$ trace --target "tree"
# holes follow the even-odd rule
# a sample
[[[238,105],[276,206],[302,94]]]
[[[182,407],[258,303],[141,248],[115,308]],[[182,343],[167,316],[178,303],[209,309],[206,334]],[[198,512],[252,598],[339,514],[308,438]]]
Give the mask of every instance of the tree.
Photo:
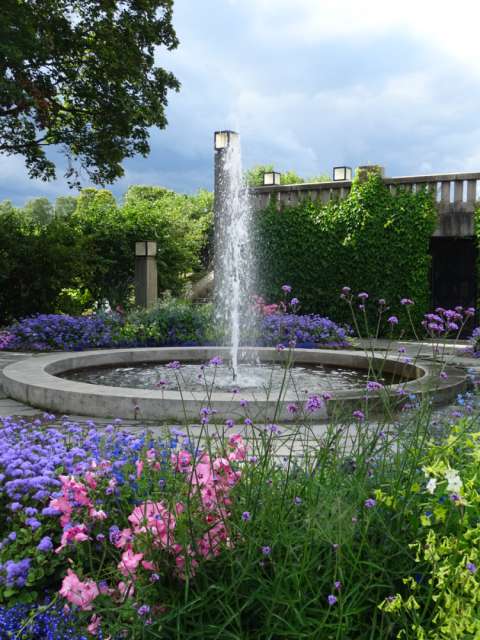
[[[305,179],[301,177],[293,170],[289,170],[281,173],[281,185],[311,183],[315,183],[329,181],[330,179],[328,175],[322,174],[318,176],[310,177]],[[274,171],[273,164],[267,165],[257,165],[246,171],[246,180],[248,185],[252,187],[257,186],[263,186],[263,173]]]
[[[168,89],[179,90],[179,84],[174,75],[155,64],[155,48],[160,45],[172,50],[179,44],[172,24],[173,0],[2,0],[0,24],[0,154],[23,154],[30,176],[48,180],[56,177],[55,163],[46,156],[45,148],[49,145],[59,145],[68,160],[67,177],[71,186],[79,186],[81,171],[95,184],[106,184],[123,175],[122,160],[136,154],[147,155],[149,151],[149,127],[156,126],[162,129],[167,125],[165,111]]]
[[[29,200],[20,211],[21,211],[26,218],[35,224],[42,225],[48,224],[54,216],[54,209],[47,197],[37,197]]]
[[[56,198],[54,208],[55,218],[68,218],[76,210],[77,202],[77,197],[73,196],[60,196]]]

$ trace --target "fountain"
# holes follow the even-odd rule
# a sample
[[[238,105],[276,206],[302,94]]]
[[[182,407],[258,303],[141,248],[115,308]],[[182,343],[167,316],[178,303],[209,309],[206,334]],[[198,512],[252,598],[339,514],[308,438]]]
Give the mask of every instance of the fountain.
[[[251,240],[251,209],[248,190],[242,168],[240,139],[237,133],[230,131],[215,132],[215,264],[214,268],[215,280],[215,294],[214,298],[216,320],[225,330],[225,344],[230,346],[230,358],[233,380],[239,382],[239,352],[242,336],[253,334],[252,315],[248,305],[251,299],[254,267]]]
[[[250,230],[252,213],[243,176],[239,135],[230,130],[215,133],[215,290],[216,322],[224,330],[226,346],[103,350],[78,353],[49,354],[8,365],[3,372],[3,385],[9,397],[58,413],[159,421],[198,420],[200,411],[207,404],[215,406],[217,420],[224,420],[237,413],[239,396],[249,403],[250,412],[266,422],[274,420],[286,422],[294,418],[289,410],[290,402],[303,402],[309,393],[332,392],[333,398],[315,417],[318,421],[340,405],[348,411],[358,407],[365,394],[366,377],[371,366],[383,371],[384,381],[393,390],[401,381],[402,391],[420,394],[430,390],[433,382],[437,400],[446,401],[456,396],[465,384],[465,377],[451,367],[447,380],[439,380],[435,369],[430,362],[407,363],[399,356],[385,358],[384,354],[375,354],[371,360],[362,352],[350,350],[296,349],[294,365],[286,378],[284,363],[291,357],[287,351],[278,353],[275,349],[244,347],[245,337],[254,336],[250,304],[254,281],[254,264]],[[195,378],[206,375],[203,363],[215,357],[212,386],[208,392]],[[171,361],[182,361],[183,369],[177,374],[165,365]],[[219,355],[227,361],[220,365]],[[373,393],[371,403],[380,395]],[[156,383],[163,379],[161,387]]]

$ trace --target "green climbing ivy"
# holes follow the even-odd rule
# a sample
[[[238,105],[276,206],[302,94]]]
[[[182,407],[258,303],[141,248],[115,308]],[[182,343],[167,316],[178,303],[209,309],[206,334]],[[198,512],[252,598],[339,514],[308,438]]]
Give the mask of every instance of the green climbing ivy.
[[[436,210],[432,195],[425,190],[414,193],[400,189],[393,195],[378,174],[372,174],[363,182],[355,181],[348,198],[323,204],[307,199],[295,206],[278,210],[274,196],[269,207],[255,216],[257,265],[259,276],[257,291],[268,301],[277,300],[279,288],[285,283],[292,285],[294,295],[300,299],[303,312],[318,312],[338,321],[349,321],[349,310],[338,300],[341,287],[350,286],[354,292],[367,291],[372,302],[384,297],[390,307],[390,314],[401,314],[400,298],[406,297],[414,300],[413,316],[419,322],[430,305],[430,265],[429,242],[436,224]],[[373,317],[375,305],[370,304]]]

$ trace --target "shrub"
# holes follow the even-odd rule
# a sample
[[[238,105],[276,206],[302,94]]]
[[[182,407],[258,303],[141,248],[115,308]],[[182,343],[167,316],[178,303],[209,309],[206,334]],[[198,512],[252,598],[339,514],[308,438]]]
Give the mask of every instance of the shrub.
[[[77,351],[93,348],[113,347],[119,339],[121,324],[120,316],[94,315],[72,317],[67,315],[41,314],[33,317],[26,318],[10,326],[3,341],[0,336],[0,349],[35,351],[52,351],[56,350]]]
[[[338,308],[338,292],[346,283],[359,291],[369,291],[372,298],[390,300],[392,314],[401,311],[399,301],[401,294],[415,299],[414,320],[419,323],[429,304],[429,242],[436,223],[435,206],[431,194],[421,191],[415,193],[400,191],[393,196],[378,175],[371,175],[365,183],[356,182],[347,198],[339,202],[333,201],[323,204],[306,200],[294,207],[285,207],[278,212],[274,196],[269,207],[255,216],[255,233],[259,280],[259,293],[268,300],[273,299],[282,283],[289,282],[302,302],[304,312],[320,313],[337,321],[349,321],[349,313]]]

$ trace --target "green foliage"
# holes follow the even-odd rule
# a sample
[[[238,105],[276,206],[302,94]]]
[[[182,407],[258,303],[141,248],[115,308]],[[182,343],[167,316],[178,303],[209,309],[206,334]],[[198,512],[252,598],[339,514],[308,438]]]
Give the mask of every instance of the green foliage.
[[[437,444],[431,443],[424,458],[420,461],[426,485],[414,483],[410,497],[406,493],[395,500],[390,493],[392,487],[378,493],[379,502],[389,506],[392,515],[402,511],[409,521],[418,521],[418,528],[410,546],[414,551],[417,564],[416,573],[422,576],[421,582],[408,576],[403,581],[407,588],[382,603],[381,608],[394,616],[402,615],[409,622],[396,637],[420,640],[461,640],[480,637],[480,584],[477,571],[480,566],[479,484],[480,434],[477,430],[478,416],[470,419],[461,419],[448,436]]]
[[[94,300],[108,299],[113,306],[128,302],[134,280],[134,243],[139,240],[157,241],[158,283],[160,291],[181,292],[188,276],[200,266],[200,255],[211,218],[210,212],[199,215],[196,196],[185,196],[166,191],[158,199],[144,198],[144,192],[135,198],[135,190],[128,193],[123,206],[119,208],[110,192],[87,189],[81,192],[76,210],[70,220],[80,236],[81,251],[84,256],[80,274],[80,279],[84,288],[88,290]],[[202,206],[204,197],[200,195]]]
[[[274,299],[281,284],[288,283],[293,287],[294,295],[300,299],[303,312],[317,312],[339,321],[349,321],[349,309],[339,304],[339,294],[342,287],[349,286],[355,291],[367,291],[373,300],[385,298],[393,312],[400,312],[399,300],[402,296],[414,299],[415,303],[412,313],[414,321],[419,321],[429,306],[429,241],[436,223],[436,212],[432,196],[424,190],[416,193],[401,190],[393,196],[378,175],[371,175],[365,183],[356,182],[347,199],[323,204],[306,200],[295,206],[278,211],[274,200],[265,211],[256,214],[256,241],[259,279],[258,292],[267,300]]]
[[[58,196],[55,202],[54,209],[54,213],[55,217],[60,218],[65,218],[71,215],[75,211],[77,204],[77,197],[73,196]]]
[[[281,173],[281,185],[308,183],[324,182],[330,180],[329,176],[325,174],[304,179],[298,175],[295,171],[291,170]],[[267,165],[257,165],[246,171],[246,180],[248,185],[253,187],[256,186],[263,186],[263,174],[266,172],[270,172],[274,170],[272,163]]]
[[[140,346],[157,345],[203,345],[216,342],[216,337],[213,320],[213,310],[211,304],[193,304],[189,302],[166,298],[153,308],[146,310],[136,310],[129,313],[120,333],[120,340],[130,344],[136,343]]]
[[[179,84],[173,74],[155,64],[155,55],[160,45],[171,51],[179,44],[172,23],[173,0],[81,0],[37,0],[33,2],[2,0],[2,14],[0,24],[0,153],[24,155],[30,176],[47,180],[55,177],[55,163],[46,156],[44,148],[49,145],[61,146],[69,161],[66,176],[76,185],[81,171],[95,184],[110,182],[123,175],[122,161],[137,154],[147,155],[149,151],[149,129],[154,126],[164,129],[167,123],[165,112],[168,89],[178,90]]]
[[[22,210],[24,215],[34,223],[40,225],[47,225],[54,215],[54,209],[47,197],[38,197],[29,200],[24,206]]]
[[[52,219],[47,225],[39,226],[34,222],[25,217],[21,211],[15,210],[0,216],[0,322],[4,322],[40,311],[47,313],[55,310],[57,299],[64,287],[74,286],[77,266],[81,258],[78,252],[78,245],[75,231],[60,219]]]
[[[83,189],[78,198],[58,199],[55,205],[55,214],[44,222],[39,216],[27,215],[25,209],[16,209],[7,202],[0,204],[0,324],[33,313],[48,313],[56,311],[78,314],[107,298],[113,307],[119,304],[127,306],[133,301],[133,289],[135,262],[134,249],[137,240],[156,240],[158,247],[158,283],[160,292],[180,293],[190,277],[207,266],[213,216],[213,195],[204,190],[193,196],[186,196],[155,187],[140,187],[129,189],[123,206],[119,206],[111,193],[105,190]],[[50,212],[54,208],[48,202]]]

